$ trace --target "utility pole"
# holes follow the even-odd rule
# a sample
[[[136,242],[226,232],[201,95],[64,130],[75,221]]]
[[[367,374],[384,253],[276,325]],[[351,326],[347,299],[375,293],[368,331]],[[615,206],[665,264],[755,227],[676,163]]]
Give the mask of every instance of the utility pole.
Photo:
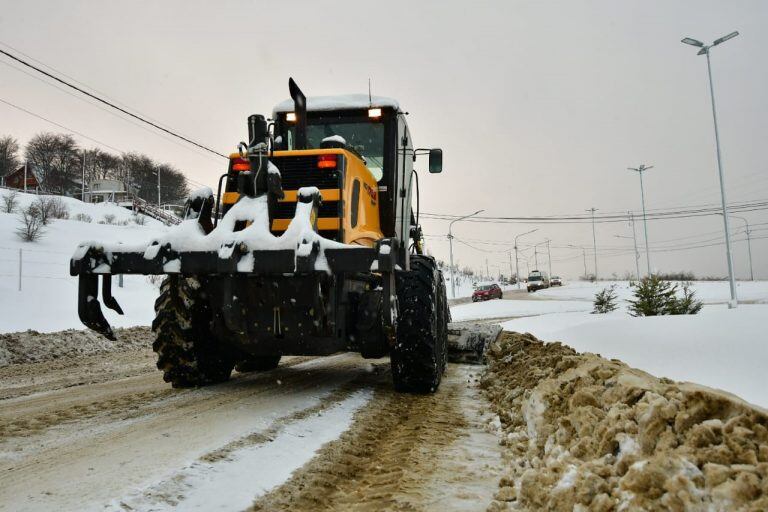
[[[743,221],[745,224],[745,231],[747,239],[748,249],[749,262],[750,272],[750,281],[754,281],[753,266],[752,262],[751,239],[751,232],[748,221],[746,218],[738,216],[732,215],[730,216]]]
[[[548,255],[548,262],[549,276],[551,279],[552,275],[551,256],[550,244],[551,240],[547,239],[546,241],[547,245]]]
[[[580,247],[573,245],[569,244],[568,247],[574,248],[577,249],[581,249],[583,254],[584,274],[585,279],[587,276],[587,269],[586,256],[586,252],[584,247]]]
[[[649,277],[651,274],[651,269],[649,257],[649,249],[648,238],[647,221],[644,197],[643,172],[649,169],[653,168],[653,166],[640,165],[638,168],[627,168],[633,171],[638,172],[640,179],[641,197],[643,213],[644,232],[646,249],[647,272]]]
[[[161,205],[161,189],[160,174],[160,170],[158,167],[157,171],[158,183],[157,183],[158,203],[158,207],[162,206]]]
[[[751,231],[749,227],[748,221],[742,217],[746,225],[746,232],[748,248],[748,252],[750,269],[750,281],[754,281],[754,277],[752,260],[751,241]]]
[[[629,213],[630,223],[632,228],[634,245],[635,254],[636,270],[636,276],[639,282],[640,279],[639,268],[639,263],[640,257],[637,245],[637,242],[635,226],[634,217],[631,211],[627,213]]]
[[[86,149],[83,149],[83,156],[82,173],[81,194],[81,201],[84,202],[85,179],[86,157]]]
[[[521,289],[520,277],[519,275],[518,252],[518,247],[517,242],[518,238],[523,236],[534,232],[538,230],[537,228],[521,234],[515,236],[514,240],[515,262],[515,272],[517,283],[517,289]]]
[[[490,276],[488,264],[488,260],[486,257],[485,261],[486,265],[486,275],[489,281],[491,276]]]
[[[27,190],[27,175],[28,163],[25,159],[24,170],[24,191],[26,194]]]
[[[595,219],[594,214],[597,209],[593,207],[585,211],[591,212],[592,220],[593,241],[594,259],[595,281],[599,280],[598,279],[597,252],[596,249],[596,238],[595,223]]]
[[[706,55],[713,119],[716,148],[716,152],[721,195],[722,211],[724,223],[727,263],[728,268],[731,299],[728,304],[728,308],[736,308],[738,304],[737,297],[731,247],[729,219],[727,212],[727,205],[726,194],[718,128],[710,56],[710,49],[718,45],[739,35],[737,30],[716,40],[710,45],[705,46],[703,42],[687,37],[680,42],[701,48],[697,55]]]
[[[537,270],[539,269],[537,253],[537,245],[534,245],[534,253],[535,269]]]
[[[453,259],[452,242],[453,237],[452,232],[452,225],[457,222],[467,218],[471,217],[480,213],[485,210],[479,210],[471,214],[461,217],[450,222],[449,225],[448,237],[449,241],[450,265],[451,275],[451,284],[452,298],[455,298],[455,276]]]

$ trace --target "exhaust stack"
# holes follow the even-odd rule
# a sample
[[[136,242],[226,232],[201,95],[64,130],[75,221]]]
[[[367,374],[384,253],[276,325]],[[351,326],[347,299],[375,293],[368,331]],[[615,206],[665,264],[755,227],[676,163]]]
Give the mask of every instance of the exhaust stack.
[[[306,113],[306,97],[292,78],[289,78],[289,89],[290,95],[294,102],[296,118],[296,132],[295,149],[307,149],[306,126],[307,126]]]

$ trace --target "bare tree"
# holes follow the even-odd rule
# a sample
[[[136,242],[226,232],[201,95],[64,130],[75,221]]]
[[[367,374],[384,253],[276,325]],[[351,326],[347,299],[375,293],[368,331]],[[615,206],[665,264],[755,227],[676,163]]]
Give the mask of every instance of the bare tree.
[[[18,194],[16,190],[11,190],[6,193],[2,195],[3,205],[3,211],[6,213],[13,213],[18,205]]]
[[[20,165],[18,157],[19,145],[17,140],[11,136],[0,137],[0,176],[4,176],[16,170]]]
[[[38,178],[42,181],[43,188],[50,191],[56,191],[62,194],[66,193],[72,186],[72,180],[76,176],[82,161],[78,153],[78,147],[73,137],[68,134],[59,134],[44,132],[36,135],[27,143],[25,154],[27,160],[38,174]]]
[[[47,225],[50,221],[52,216],[51,214],[53,209],[53,202],[50,197],[39,195],[34,204],[41,222],[43,225]]]
[[[64,201],[58,196],[49,198],[49,217],[53,219],[69,219],[69,209]]]
[[[34,202],[26,208],[21,210],[19,217],[21,223],[20,227],[16,230],[17,235],[23,240],[27,242],[34,242],[40,239],[44,235],[43,223],[38,206]]]

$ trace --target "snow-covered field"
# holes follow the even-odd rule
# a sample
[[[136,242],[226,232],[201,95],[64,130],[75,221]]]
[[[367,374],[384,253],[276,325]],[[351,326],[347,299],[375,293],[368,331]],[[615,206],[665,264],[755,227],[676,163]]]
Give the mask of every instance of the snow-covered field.
[[[625,300],[631,297],[632,291],[628,281],[603,281],[597,282],[576,281],[567,283],[561,287],[555,287],[535,292],[535,296],[548,298],[592,301],[596,293],[609,286],[616,285],[615,291],[619,299]],[[696,292],[697,298],[708,304],[717,303],[726,303],[730,298],[730,289],[727,281],[693,281],[692,286]],[[762,281],[737,281],[737,297],[739,301],[760,302],[768,302],[768,282]]]
[[[765,377],[765,363],[768,359],[767,333],[768,321],[768,301],[768,282],[739,282],[739,298],[755,304],[742,304],[730,311],[724,304],[729,295],[728,282],[693,282],[697,296],[707,304],[698,315],[650,317],[632,317],[627,313],[625,300],[632,297],[628,282],[604,283],[574,282],[562,287],[539,291],[524,300],[500,300],[451,307],[452,316],[455,321],[517,317],[502,323],[504,330],[530,333],[545,341],[560,341],[579,351],[598,353],[605,357],[619,359],[632,366],[661,377],[693,382],[727,391],[757,405],[768,408],[768,388]],[[610,284],[615,284],[621,307],[612,313],[600,315],[591,314],[593,294]]]
[[[24,242],[15,233],[20,224],[18,213],[0,213],[0,259],[2,266],[0,273],[0,332],[12,332],[30,329],[47,332],[70,328],[83,329],[77,314],[77,278],[69,276],[69,260],[80,242],[92,240],[107,242],[143,243],[163,232],[167,228],[155,220],[147,218],[146,225],[136,225],[132,212],[113,204],[88,204],[72,198],[61,197],[69,211],[70,219],[52,220],[38,242]],[[125,312],[123,317],[104,307],[106,317],[114,326],[121,327],[150,324],[153,317],[153,304],[158,289],[143,276],[124,276],[124,288],[118,288],[116,277],[114,281],[113,293]],[[18,194],[19,210],[38,199],[35,194]],[[127,226],[99,224],[106,216],[113,216],[115,224],[127,222]],[[92,222],[73,220],[78,213],[91,216]],[[22,261],[21,291],[19,291],[19,253],[20,249]],[[5,196],[10,192],[6,189],[0,189],[0,195]]]

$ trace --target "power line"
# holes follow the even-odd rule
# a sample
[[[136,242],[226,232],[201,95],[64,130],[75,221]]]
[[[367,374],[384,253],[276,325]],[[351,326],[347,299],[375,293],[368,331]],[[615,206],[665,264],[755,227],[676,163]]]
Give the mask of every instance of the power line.
[[[592,223],[592,216],[578,215],[548,216],[521,216],[517,217],[495,216],[478,216],[466,221],[471,222],[499,224],[521,223],[534,224],[558,224],[581,223]],[[680,209],[671,211],[651,213],[647,215],[649,220],[691,218],[705,216],[718,215],[720,208],[714,207],[710,208]],[[759,200],[751,202],[730,204],[728,208],[730,212],[737,212],[760,211],[768,209],[768,200]],[[627,213],[619,214],[595,215],[595,222],[606,223],[627,222]],[[422,217],[434,220],[454,220],[456,215],[422,212]]]
[[[88,99],[70,91],[43,78],[20,68],[8,62],[0,61],[0,63],[14,70],[55,89],[90,106],[98,109],[125,122],[163,139],[180,147],[188,148],[188,146],[177,140],[157,132],[151,128],[133,120],[125,117],[110,109],[89,101]],[[210,153],[195,149],[201,154],[209,158],[215,158]],[[1,42],[5,46],[9,46]],[[40,62],[32,58],[30,59]]]
[[[96,139],[52,120],[46,118],[25,108],[19,106],[1,98],[0,97],[0,102],[27,114],[51,124],[69,132],[121,154],[126,154],[128,152]],[[196,181],[184,175],[184,179],[194,184],[201,186],[208,186]]]
[[[108,144],[88,136],[82,133],[58,123],[8,101],[0,98],[0,102],[25,113],[65,130],[105,147],[120,153],[124,153],[126,152]]]
[[[228,156],[161,126],[155,122],[133,113],[115,104],[85,90],[34,65],[0,48],[0,53],[50,78],[91,98],[123,113],[135,119],[204,150],[222,157],[228,159]]]

